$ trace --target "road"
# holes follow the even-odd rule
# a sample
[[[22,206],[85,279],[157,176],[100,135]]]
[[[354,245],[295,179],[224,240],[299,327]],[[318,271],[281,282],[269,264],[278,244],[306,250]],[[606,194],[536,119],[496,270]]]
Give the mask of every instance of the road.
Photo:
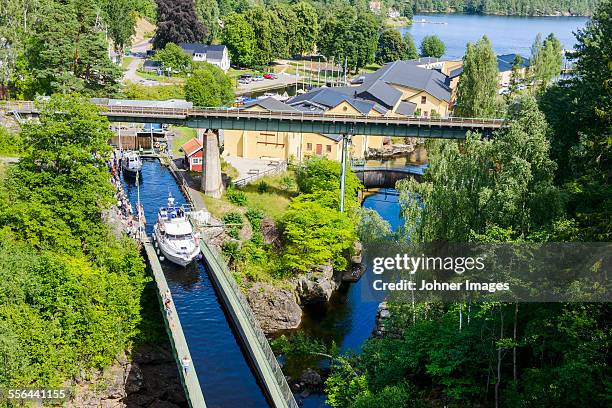
[[[265,79],[262,81],[254,81],[248,84],[241,84],[240,83],[235,92],[239,95],[253,92],[262,91],[269,89],[279,88],[296,83],[296,76],[291,74],[279,73],[278,78],[273,80]],[[302,79],[302,76],[297,77],[298,81]]]

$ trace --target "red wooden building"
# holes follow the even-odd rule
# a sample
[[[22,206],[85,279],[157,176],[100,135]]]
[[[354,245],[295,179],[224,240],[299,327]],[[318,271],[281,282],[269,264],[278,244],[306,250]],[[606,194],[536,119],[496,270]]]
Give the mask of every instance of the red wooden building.
[[[181,147],[181,149],[184,153],[184,164],[187,169],[191,171],[201,172],[203,167],[203,148],[202,143],[197,139],[195,138],[190,140]]]

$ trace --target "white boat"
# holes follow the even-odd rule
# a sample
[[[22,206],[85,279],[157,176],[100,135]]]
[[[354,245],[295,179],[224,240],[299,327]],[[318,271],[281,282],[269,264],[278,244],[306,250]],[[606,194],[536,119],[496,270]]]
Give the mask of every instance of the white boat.
[[[129,175],[136,176],[137,173],[141,171],[142,167],[142,161],[138,153],[134,152],[124,152],[121,159],[121,166],[124,174]]]
[[[153,237],[155,244],[159,250],[167,260],[184,267],[200,256],[199,233],[194,233],[191,222],[189,221],[190,211],[189,207],[175,205],[175,201],[170,193],[167,206],[159,209],[157,222],[154,226]]]

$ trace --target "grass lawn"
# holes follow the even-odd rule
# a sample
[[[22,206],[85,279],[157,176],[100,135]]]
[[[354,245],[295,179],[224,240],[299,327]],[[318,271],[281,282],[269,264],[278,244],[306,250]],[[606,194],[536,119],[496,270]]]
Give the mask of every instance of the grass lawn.
[[[178,149],[188,141],[196,137],[197,132],[195,128],[183,127],[171,127],[176,132],[176,136],[172,139],[172,157],[179,157],[184,154]]]
[[[264,177],[240,189],[244,192],[247,198],[247,205],[242,207],[237,206],[229,202],[224,194],[219,200],[202,194],[206,207],[215,218],[220,219],[226,212],[233,211],[239,211],[244,213],[250,207],[260,209],[268,216],[277,220],[283,215],[290,203],[292,197],[297,195],[297,188],[295,182],[295,176],[293,172],[288,172],[277,175]],[[289,189],[285,191],[282,181],[285,176],[289,176],[293,181],[293,186]],[[258,191],[260,183],[265,182],[268,186],[268,191],[261,193]]]
[[[179,77],[173,76],[169,77],[165,76],[160,76],[155,73],[140,71],[142,70],[138,70],[137,75],[143,78],[157,81],[161,83],[178,84],[183,84],[185,81],[185,77]]]
[[[134,57],[132,57],[126,56],[128,57],[123,57],[122,62],[122,68],[124,71],[127,70],[127,69],[129,65],[134,59]]]

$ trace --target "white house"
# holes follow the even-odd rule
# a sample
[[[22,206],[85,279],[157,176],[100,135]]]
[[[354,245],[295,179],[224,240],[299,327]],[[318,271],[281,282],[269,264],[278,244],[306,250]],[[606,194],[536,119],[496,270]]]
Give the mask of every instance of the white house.
[[[225,72],[227,72],[230,67],[230,60],[228,50],[225,45],[209,45],[198,43],[180,43],[179,46],[187,53],[192,56],[193,61],[203,61],[217,66]]]

